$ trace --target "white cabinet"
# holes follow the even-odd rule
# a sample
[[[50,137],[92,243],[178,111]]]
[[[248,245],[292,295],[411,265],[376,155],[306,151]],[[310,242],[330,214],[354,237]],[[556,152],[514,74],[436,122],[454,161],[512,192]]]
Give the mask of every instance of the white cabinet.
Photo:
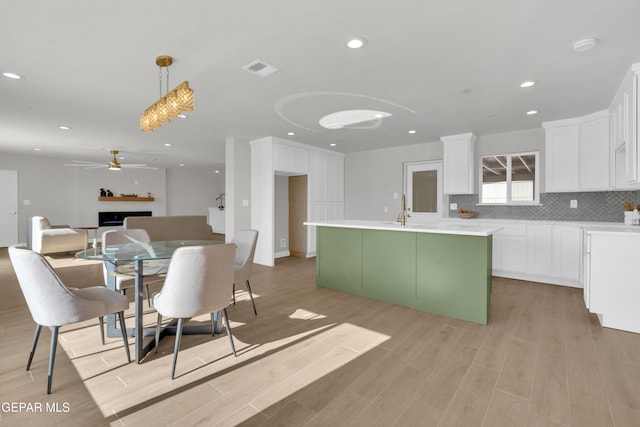
[[[579,169],[578,165],[579,159],[579,119],[570,119],[558,121],[542,123],[545,130],[545,186],[546,192],[559,192],[576,191],[579,187]]]
[[[554,251],[552,246],[553,242],[552,236],[554,227],[551,225],[527,225],[527,266],[526,273],[544,276],[552,276],[552,255]]]
[[[565,280],[577,283],[581,283],[582,261],[582,254],[583,234],[582,227],[575,225],[553,225],[551,248],[552,272],[552,276],[560,280]]]
[[[640,245],[640,232],[615,232],[586,230],[587,235],[590,242],[590,249],[588,250],[589,268],[586,272],[587,276],[586,282],[590,285],[586,290],[585,297],[589,311],[597,314],[602,326],[640,333],[640,312],[638,306],[640,299],[640,286],[637,279],[637,249]]]
[[[608,109],[582,117],[543,123],[545,130],[545,168],[546,192],[603,191],[611,188],[610,166],[609,119]]]
[[[474,194],[474,182],[475,144],[476,137],[472,132],[463,134],[441,137],[443,144],[443,192],[446,194]]]
[[[308,196],[308,221],[344,220],[344,156],[338,153],[331,153],[316,151],[309,151]],[[316,248],[316,226],[307,226],[307,253],[311,256],[315,254]]]
[[[522,222],[509,221],[504,223],[491,222],[490,225],[503,227],[493,235],[493,275],[503,277],[576,287],[582,287],[582,264],[583,260],[582,243],[582,227],[577,224],[539,223],[535,221]]]
[[[510,224],[499,224],[503,228],[493,235],[493,274],[500,276],[510,277],[509,275],[524,271],[527,263],[527,252],[526,225],[509,223]]]
[[[308,151],[302,148],[282,143],[273,143],[274,153],[274,163],[273,167],[275,172],[282,172],[290,175],[293,174],[303,175],[308,173]]]
[[[639,164],[638,158],[640,154],[638,147],[638,125],[640,121],[638,83],[640,72],[640,64],[634,64],[626,74],[608,109],[611,116],[610,127],[611,149],[614,159],[612,163],[614,167],[615,187],[621,189],[637,189],[637,185],[640,181]]]
[[[607,190],[611,188],[610,171],[610,135],[609,122],[610,120],[608,110],[604,110],[581,118],[580,129],[579,164],[579,189],[582,191],[596,191]]]

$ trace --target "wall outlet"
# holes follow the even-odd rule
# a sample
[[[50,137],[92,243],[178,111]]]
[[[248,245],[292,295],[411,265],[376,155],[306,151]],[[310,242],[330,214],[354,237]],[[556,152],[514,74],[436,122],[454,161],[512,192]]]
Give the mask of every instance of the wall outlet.
[[[456,210],[458,209],[457,204],[458,203],[450,203],[450,210]]]
[[[285,248],[286,246],[286,238],[282,238],[280,241],[280,246],[281,248]]]
[[[577,205],[577,200],[573,199],[571,200],[570,201],[570,208],[577,208],[578,204]]]

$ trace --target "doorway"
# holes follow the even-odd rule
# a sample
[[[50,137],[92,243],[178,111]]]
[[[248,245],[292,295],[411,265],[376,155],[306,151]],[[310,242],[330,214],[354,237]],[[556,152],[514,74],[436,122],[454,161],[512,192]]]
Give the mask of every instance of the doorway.
[[[289,250],[291,256],[302,257],[306,257],[307,249],[307,231],[306,227],[303,223],[307,220],[307,175],[289,176]]]
[[[410,209],[411,221],[419,223],[437,220],[443,216],[443,208],[442,161],[425,161],[423,162],[413,162],[404,164],[404,186],[406,198],[406,206]]]
[[[17,170],[0,170],[0,247],[7,247],[18,243],[18,199]]]

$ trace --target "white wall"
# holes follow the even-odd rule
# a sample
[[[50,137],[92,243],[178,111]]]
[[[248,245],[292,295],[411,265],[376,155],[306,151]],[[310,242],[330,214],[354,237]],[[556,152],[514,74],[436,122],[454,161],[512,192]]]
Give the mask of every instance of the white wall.
[[[400,211],[400,198],[394,199],[394,192],[401,196],[403,185],[403,163],[427,160],[438,160],[443,158],[442,142],[438,141],[394,148],[374,150],[347,154],[345,161],[345,218],[350,219],[377,220],[395,220]],[[539,128],[529,130],[479,136],[475,145],[476,166],[481,156],[528,151],[539,151],[541,162],[544,158],[544,130]],[[544,165],[540,163],[540,178],[544,179]],[[476,176],[475,191],[478,192],[478,180]],[[383,212],[386,206],[389,212]],[[545,183],[541,181],[541,189]]]
[[[248,141],[237,140],[234,138],[228,138],[225,142],[225,172],[226,176],[225,185],[226,202],[225,215],[226,241],[230,241],[237,230],[251,228],[251,209],[250,202],[247,206],[243,206],[243,201],[251,202],[251,148]]]
[[[172,169],[166,171],[167,194],[172,195],[166,199],[166,215],[208,215],[208,208],[218,206],[216,199],[220,193],[225,193],[225,182],[224,173],[217,174],[213,171],[195,171],[180,169]]]
[[[207,215],[207,206],[215,206],[215,195],[212,200],[208,195],[203,195],[204,190],[216,195],[220,188],[224,188],[223,177],[214,177],[211,173],[167,170],[125,169],[118,171],[109,171],[105,169],[82,169],[62,166],[68,161],[37,156],[24,156],[2,153],[0,157],[0,169],[18,170],[18,239],[22,242],[26,241],[26,217],[36,215],[46,216],[54,224],[67,224],[73,226],[98,226],[98,211],[152,210],[153,215],[174,215],[178,214],[199,215]],[[100,188],[110,189],[115,195],[134,193],[145,197],[149,192],[155,198],[155,202],[98,202]],[[25,200],[30,201],[28,205],[23,204]]]
[[[345,219],[382,220],[395,220],[401,209],[401,196],[403,189],[403,163],[408,162],[442,159],[443,150],[441,142],[432,142],[400,147],[367,151],[347,154],[345,158]],[[394,193],[399,197],[394,199]],[[385,206],[388,212],[384,212]]]

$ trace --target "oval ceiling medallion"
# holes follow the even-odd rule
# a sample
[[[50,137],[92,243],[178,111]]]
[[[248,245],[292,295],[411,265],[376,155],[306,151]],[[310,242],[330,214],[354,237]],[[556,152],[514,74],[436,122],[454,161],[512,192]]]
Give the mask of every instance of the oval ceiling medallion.
[[[381,119],[392,116],[392,114],[387,112],[372,110],[363,110],[348,110],[340,111],[326,115],[319,120],[319,124],[326,129],[341,129],[346,127],[364,129],[379,127]]]

